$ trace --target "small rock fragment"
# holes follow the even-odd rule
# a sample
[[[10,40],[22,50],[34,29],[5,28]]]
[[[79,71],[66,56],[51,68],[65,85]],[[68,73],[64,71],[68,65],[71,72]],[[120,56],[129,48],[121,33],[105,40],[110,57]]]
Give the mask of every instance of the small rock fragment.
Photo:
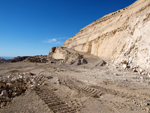
[[[124,64],[121,66],[125,69],[128,67],[126,66],[128,65]]]
[[[137,72],[137,70],[135,69],[133,69],[133,72]]]
[[[82,58],[84,59],[81,59],[82,64],[87,64],[88,63],[86,59]]]
[[[81,65],[81,60],[79,58],[77,65]]]
[[[6,90],[3,90],[0,95],[2,97],[8,97],[8,92],[7,94]]]

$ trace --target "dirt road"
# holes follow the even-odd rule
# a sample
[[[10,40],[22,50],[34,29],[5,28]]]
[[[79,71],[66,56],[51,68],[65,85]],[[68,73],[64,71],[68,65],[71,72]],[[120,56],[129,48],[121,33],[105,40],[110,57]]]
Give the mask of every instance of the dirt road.
[[[12,73],[17,73],[30,72],[35,74],[46,75],[47,79],[43,84],[33,89],[27,89],[25,93],[19,96],[14,98],[10,104],[0,109],[0,113],[60,113],[144,113],[149,112],[150,106],[150,88],[149,86],[150,78],[146,76],[142,76],[137,73],[133,73],[132,71],[114,67],[111,65],[100,66],[88,64],[80,65],[75,65],[63,64],[61,65],[45,63],[41,63],[33,64],[35,63],[17,62],[19,63],[14,63],[0,64],[0,76],[7,76]]]

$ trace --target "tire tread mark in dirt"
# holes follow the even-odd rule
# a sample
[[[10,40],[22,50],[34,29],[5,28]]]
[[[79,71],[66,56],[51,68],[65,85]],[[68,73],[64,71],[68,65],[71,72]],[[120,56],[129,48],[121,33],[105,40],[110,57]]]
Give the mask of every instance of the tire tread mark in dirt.
[[[68,80],[63,83],[63,85],[65,85],[72,89],[73,88],[84,93],[93,97],[99,98],[100,96],[104,94],[102,91],[98,90],[95,88],[91,88],[87,86],[83,86],[83,85],[80,81],[68,79]]]
[[[123,91],[118,91],[111,89],[99,86],[91,86],[93,89],[93,87],[100,90],[105,92],[106,93],[111,94],[124,98],[129,99],[129,101],[136,101],[136,105],[140,106],[143,110],[145,110],[149,113],[150,113],[150,106],[145,105],[145,103],[148,103],[146,102],[143,103],[143,99],[144,100],[148,101],[149,99],[150,98],[145,96],[144,99],[141,95],[141,97],[136,95],[136,94],[121,92]]]
[[[67,79],[69,80],[65,81],[65,85],[71,88],[71,89],[73,88],[84,93],[85,91],[85,94],[90,95],[90,96],[98,98],[104,94],[104,93],[111,94],[115,95],[120,97],[129,99],[130,101],[134,101],[134,100],[136,101],[136,105],[140,106],[141,108],[149,112],[150,113],[150,107],[146,106],[141,103],[143,99],[142,97],[139,97],[135,94],[126,93],[124,92],[111,89],[99,86],[90,86],[84,85],[79,82],[75,80]],[[122,106],[119,107],[123,108]],[[149,99],[148,96],[147,99]]]
[[[94,95],[94,97],[98,97],[98,99],[101,95],[105,94],[103,92],[98,90],[99,89],[91,88],[89,87],[91,86],[87,87],[88,86],[81,88],[85,91]],[[128,108],[130,111],[132,108],[132,106],[131,108],[129,104],[119,103],[115,102],[117,103],[113,103],[113,107],[114,106],[120,109],[124,108]],[[113,94],[117,94],[115,93],[113,92]]]
[[[77,110],[74,108],[70,106],[65,102],[61,100],[58,96],[54,94],[54,92],[46,88],[35,87],[37,88],[34,89],[36,93],[45,103],[45,105],[46,103],[48,107],[55,113],[77,113]]]
[[[94,88],[92,88],[85,86],[87,87],[82,87],[81,89],[85,92],[90,94],[91,96],[95,97],[99,97],[104,94],[103,92],[98,90]]]

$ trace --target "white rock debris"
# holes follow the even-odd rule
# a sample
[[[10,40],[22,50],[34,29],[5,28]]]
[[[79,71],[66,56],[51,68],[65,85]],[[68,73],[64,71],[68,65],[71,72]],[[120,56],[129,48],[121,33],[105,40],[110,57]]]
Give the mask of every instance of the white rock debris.
[[[30,88],[31,89],[32,89],[38,85],[42,85],[45,80],[46,80],[46,76],[44,75],[36,75],[32,73],[27,72],[25,73],[16,73],[9,75],[6,77],[0,77],[0,108],[7,105],[13,98],[20,95],[26,91],[26,90]]]

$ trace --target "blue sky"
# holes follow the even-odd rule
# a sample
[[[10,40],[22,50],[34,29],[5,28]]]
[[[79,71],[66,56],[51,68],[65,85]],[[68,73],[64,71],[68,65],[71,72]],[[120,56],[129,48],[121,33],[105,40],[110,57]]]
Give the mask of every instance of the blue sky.
[[[82,28],[103,16],[116,10],[120,9],[129,5],[137,0],[123,0],[125,1],[117,0],[103,0],[105,1],[99,0],[0,0],[0,56],[7,56],[11,57],[22,56],[47,55],[52,47],[57,46],[61,46],[64,42],[64,41],[73,36]]]

